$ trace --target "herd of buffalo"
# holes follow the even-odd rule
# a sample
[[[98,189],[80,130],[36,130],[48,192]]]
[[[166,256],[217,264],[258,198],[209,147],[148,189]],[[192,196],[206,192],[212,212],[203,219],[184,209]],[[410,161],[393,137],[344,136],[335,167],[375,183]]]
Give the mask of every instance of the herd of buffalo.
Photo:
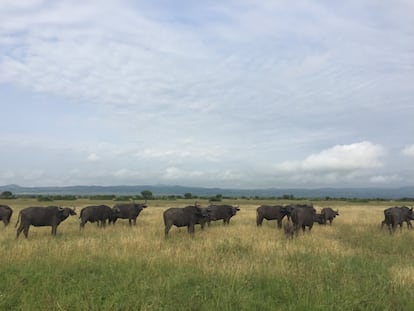
[[[276,220],[277,228],[282,228],[282,220],[286,217],[283,227],[286,237],[290,238],[301,229],[305,231],[306,226],[311,230],[314,223],[323,224],[331,223],[339,213],[331,208],[323,208],[319,214],[311,204],[292,204],[290,205],[262,205],[257,208],[257,215],[256,222],[257,226],[261,226],[264,220]],[[223,220],[224,225],[229,224],[231,218],[240,210],[238,206],[228,205],[212,205],[203,208],[196,204],[180,208],[169,208],[163,212],[163,217],[165,228],[165,237],[167,237],[172,226],[181,227],[187,227],[189,233],[193,235],[196,224],[200,224],[202,229],[212,221]],[[129,225],[136,224],[137,217],[147,205],[140,203],[116,203],[112,208],[106,205],[93,205],[82,208],[80,212],[80,226],[82,230],[87,222],[95,223],[104,228],[107,222],[114,225],[118,219],[128,219]],[[16,225],[17,229],[16,237],[17,239],[22,231],[27,239],[30,226],[52,226],[52,235],[56,235],[57,226],[71,215],[76,215],[75,209],[65,207],[49,206],[47,207],[29,207],[22,209],[19,213]],[[394,232],[397,226],[401,227],[406,221],[408,229],[412,227],[410,220],[414,220],[413,208],[403,207],[391,207],[384,210],[384,218],[380,227],[387,226],[390,233]],[[6,227],[10,221],[13,211],[8,205],[0,205],[0,219]]]

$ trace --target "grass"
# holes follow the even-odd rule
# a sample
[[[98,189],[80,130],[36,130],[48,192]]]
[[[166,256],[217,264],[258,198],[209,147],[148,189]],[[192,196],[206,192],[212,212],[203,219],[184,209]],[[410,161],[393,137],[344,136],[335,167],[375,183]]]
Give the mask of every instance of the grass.
[[[275,221],[265,222],[259,229],[255,224],[255,208],[265,202],[249,200],[236,200],[241,210],[225,228],[219,221],[202,231],[197,225],[194,239],[188,235],[186,228],[171,228],[169,240],[165,240],[162,213],[167,207],[188,205],[188,201],[153,201],[139,216],[136,227],[130,227],[125,220],[103,229],[89,223],[80,232],[78,216],[71,217],[59,226],[56,238],[50,235],[51,228],[30,228],[28,239],[15,239],[15,224],[19,209],[39,203],[34,201],[18,199],[7,202],[14,210],[11,225],[5,229],[0,226],[0,310],[246,310],[414,310],[412,251],[414,232],[407,230],[390,235],[386,229],[380,229],[384,208],[397,204],[393,202],[354,203],[334,201],[313,202],[318,211],[327,205],[339,210],[340,214],[331,227],[315,225],[311,233],[301,234],[293,240],[285,240],[282,230],[276,229]],[[76,206],[78,213],[82,207],[93,203],[114,204],[108,201],[79,200],[62,202],[64,206]]]

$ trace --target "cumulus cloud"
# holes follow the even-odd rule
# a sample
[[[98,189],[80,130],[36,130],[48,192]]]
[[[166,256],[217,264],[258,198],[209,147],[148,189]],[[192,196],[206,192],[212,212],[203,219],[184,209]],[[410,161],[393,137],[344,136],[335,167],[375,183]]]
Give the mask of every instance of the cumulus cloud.
[[[175,167],[167,167],[165,171],[163,178],[167,180],[177,180],[190,179],[196,177],[198,178],[206,174],[202,172],[197,170],[186,170]]]
[[[406,147],[402,150],[402,154],[409,157],[414,157],[414,145],[411,145]]]
[[[110,183],[116,180],[130,182],[196,182],[201,185],[243,185],[276,186],[351,182],[359,180],[383,183],[392,180],[390,172],[384,172],[384,137],[393,137],[393,143],[403,145],[406,134],[413,132],[409,118],[412,114],[413,29],[412,6],[403,0],[377,6],[375,11],[366,10],[366,5],[355,1],[344,4],[288,1],[260,2],[251,0],[224,2],[192,2],[180,7],[160,5],[155,2],[52,0],[0,1],[0,93],[9,108],[2,108],[5,115],[23,112],[26,118],[18,124],[7,120],[2,121],[0,145],[5,146],[0,159],[13,173],[8,180],[18,183],[26,174],[15,168],[35,166],[45,172],[43,179],[58,182],[64,172],[75,172],[64,180],[68,183]],[[375,119],[382,120],[384,111],[389,125],[398,121],[399,127],[385,127],[383,122],[369,122]],[[403,150],[405,156],[413,156],[413,146]],[[338,145],[342,141],[358,141],[353,144]],[[59,176],[46,177],[57,171]]]
[[[95,162],[99,160],[99,157],[94,153],[92,153],[88,155],[87,160],[91,162]]]
[[[383,164],[381,159],[384,154],[384,150],[382,146],[366,141],[345,145],[338,145],[315,154],[310,155],[301,161],[288,161],[275,165],[277,170],[288,172],[308,172],[329,172],[352,171],[356,170],[381,167]]]
[[[388,184],[392,183],[401,179],[397,174],[392,174],[394,175],[381,175],[373,176],[368,180],[372,183],[377,184]]]

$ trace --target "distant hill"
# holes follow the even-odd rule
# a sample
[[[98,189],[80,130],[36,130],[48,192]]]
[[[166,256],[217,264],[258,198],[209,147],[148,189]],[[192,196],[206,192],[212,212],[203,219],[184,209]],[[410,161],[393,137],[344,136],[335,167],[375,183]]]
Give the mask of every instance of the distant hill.
[[[183,195],[187,193],[200,196],[212,196],[218,194],[222,194],[223,196],[240,197],[244,196],[249,197],[255,196],[264,197],[280,197],[284,195],[292,195],[298,198],[323,198],[327,197],[336,198],[351,198],[370,199],[374,198],[391,199],[414,198],[414,187],[386,188],[319,188],[315,189],[299,188],[279,188],[257,189],[236,189],[214,188],[190,187],[175,185],[145,185],[127,186],[123,185],[115,186],[78,186],[56,187],[23,187],[14,184],[8,185],[0,186],[0,192],[6,191],[10,191],[14,194],[55,195],[101,195],[105,194],[124,195],[135,195],[139,194],[144,190],[150,190],[155,196],[164,195]]]

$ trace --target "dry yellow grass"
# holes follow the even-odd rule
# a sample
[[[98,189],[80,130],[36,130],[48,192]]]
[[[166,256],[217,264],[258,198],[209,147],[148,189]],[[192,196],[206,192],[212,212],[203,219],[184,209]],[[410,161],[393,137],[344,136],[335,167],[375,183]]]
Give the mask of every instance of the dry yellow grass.
[[[381,306],[390,288],[398,292],[414,283],[414,270],[411,266],[411,254],[408,247],[414,242],[414,232],[406,229],[391,236],[385,228],[381,230],[384,208],[397,204],[393,202],[381,202],[366,204],[321,201],[313,204],[318,211],[323,207],[329,206],[339,210],[340,215],[334,221],[332,226],[315,224],[311,232],[300,233],[293,240],[287,240],[282,230],[277,229],[275,221],[264,221],[262,228],[256,226],[256,208],[265,202],[240,201],[227,203],[237,203],[242,210],[225,227],[222,222],[216,222],[202,231],[198,225],[193,239],[187,232],[187,228],[171,228],[168,240],[164,238],[163,211],[170,207],[183,207],[194,202],[182,201],[153,201],[140,215],[135,226],[129,227],[127,220],[119,220],[116,225],[99,228],[95,224],[87,223],[84,229],[80,230],[78,216],[69,218],[59,226],[56,237],[51,236],[51,228],[30,227],[29,239],[15,239],[16,230],[14,226],[20,209],[27,206],[41,205],[34,201],[26,200],[17,200],[9,205],[15,210],[10,227],[0,229],[0,240],[3,250],[0,254],[1,267],[39,266],[49,273],[56,266],[67,267],[72,274],[70,279],[76,284],[84,284],[79,288],[89,288],[90,284],[82,277],[90,270],[81,270],[77,276],[78,267],[85,266],[92,270],[92,276],[102,281],[101,291],[105,292],[106,279],[100,273],[119,278],[119,267],[123,267],[122,279],[127,278],[126,286],[139,281],[127,281],[130,273],[144,278],[151,283],[138,283],[141,289],[157,292],[162,289],[174,293],[178,282],[198,276],[194,281],[197,287],[190,281],[188,287],[189,296],[204,294],[205,301],[212,301],[200,289],[204,280],[214,280],[213,284],[209,283],[203,284],[222,298],[210,303],[219,306],[222,299],[237,292],[237,300],[249,303],[249,295],[260,297],[267,284],[272,284],[282,297],[294,297],[294,291],[299,290],[303,304],[307,305],[313,301],[317,306],[325,301],[324,290],[333,291],[349,303],[338,309],[345,310],[360,304],[353,296],[358,297],[364,290],[355,290],[359,286],[367,287],[365,300],[373,294],[368,290],[379,285],[379,296],[373,299]],[[83,206],[95,204],[85,199],[67,203],[63,206],[76,206],[78,213]],[[141,309],[156,308],[158,295],[151,302],[141,305]],[[12,276],[10,284],[20,284]],[[112,206],[114,202],[98,202]],[[295,309],[295,301],[292,301],[291,311]],[[128,270],[132,266],[138,271]],[[284,286],[290,286],[285,293]],[[198,202],[205,206],[208,202]],[[213,285],[218,282],[222,285]]]

